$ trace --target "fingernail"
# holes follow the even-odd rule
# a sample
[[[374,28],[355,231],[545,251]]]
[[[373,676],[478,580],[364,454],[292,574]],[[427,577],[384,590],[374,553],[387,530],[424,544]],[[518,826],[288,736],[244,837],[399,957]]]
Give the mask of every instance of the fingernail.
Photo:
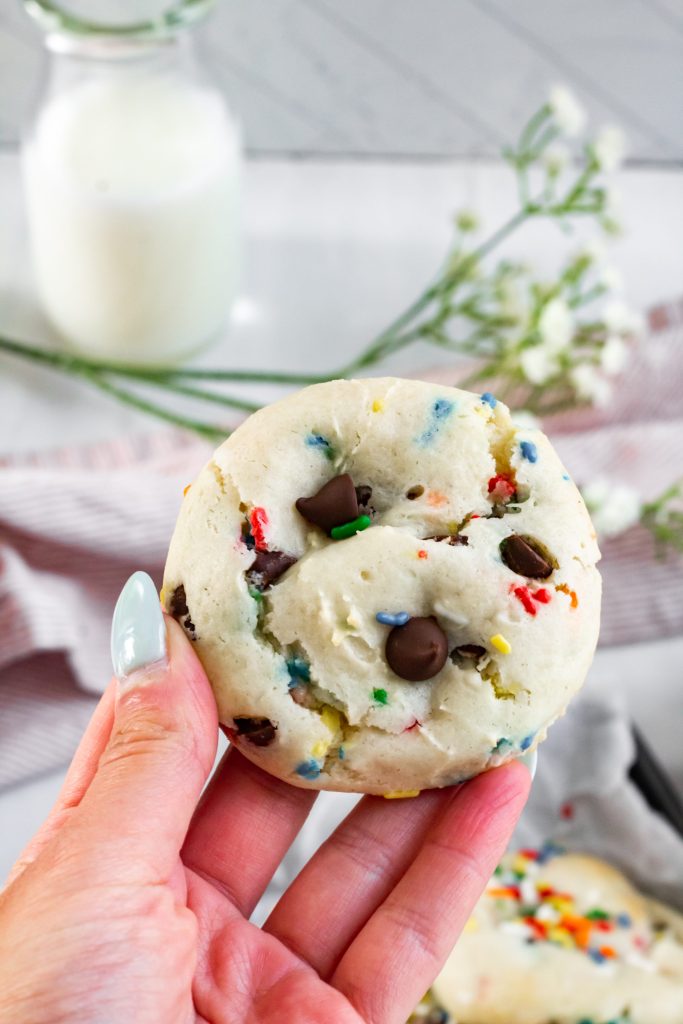
[[[518,761],[526,766],[533,780],[535,776],[537,767],[537,750],[535,749],[517,758]]]
[[[113,614],[111,638],[111,653],[114,672],[120,681],[135,671],[165,659],[167,653],[165,624],[156,588],[149,575],[138,570],[127,581],[119,597]]]

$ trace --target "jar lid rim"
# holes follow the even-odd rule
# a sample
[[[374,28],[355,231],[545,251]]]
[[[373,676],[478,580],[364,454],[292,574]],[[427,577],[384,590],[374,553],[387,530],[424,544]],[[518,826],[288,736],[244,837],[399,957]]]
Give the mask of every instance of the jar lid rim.
[[[55,0],[24,0],[24,6],[27,12],[42,29],[49,33],[64,33],[71,36],[127,39],[131,41],[163,38],[202,19],[215,4],[215,0],[172,0],[167,9],[157,17],[128,23],[116,23],[95,22],[68,12]]]

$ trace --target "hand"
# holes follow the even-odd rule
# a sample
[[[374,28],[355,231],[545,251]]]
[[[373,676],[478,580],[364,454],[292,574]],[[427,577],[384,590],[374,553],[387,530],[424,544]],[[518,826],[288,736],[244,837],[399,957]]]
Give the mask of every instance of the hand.
[[[402,1024],[438,972],[501,854],[528,794],[528,769],[516,763],[486,773],[458,789],[427,791],[411,801],[364,797],[286,891],[262,930],[248,922],[252,911],[313,805],[316,793],[292,787],[266,774],[230,748],[201,799],[200,794],[215,757],[217,725],[215,704],[205,674],[181,628],[173,620],[163,622],[151,580],[137,573],[123,591],[115,657],[121,679],[112,681],[93,716],[50,817],[29,846],[0,897],[0,1022],[35,1024],[207,1024],[324,1024]]]

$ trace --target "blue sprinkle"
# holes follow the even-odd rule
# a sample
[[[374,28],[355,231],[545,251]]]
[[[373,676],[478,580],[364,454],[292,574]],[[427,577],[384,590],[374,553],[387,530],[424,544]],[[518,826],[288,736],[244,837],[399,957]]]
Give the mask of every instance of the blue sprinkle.
[[[341,761],[345,759],[345,752],[343,747],[340,747],[338,751],[338,757]]]
[[[417,445],[425,446],[431,442],[440,428],[440,421],[445,420],[455,408],[455,403],[447,399],[443,398],[435,401],[432,407],[431,412],[433,422],[423,433],[416,438]]]
[[[322,435],[310,433],[306,438],[305,444],[310,447],[321,449],[328,460],[333,461],[335,454],[334,449],[329,440]]]
[[[498,403],[497,400],[491,392],[485,392],[480,396],[480,400],[484,403],[489,405],[492,409],[495,408]]]
[[[532,442],[528,441],[522,441],[520,444],[520,450],[523,458],[532,463],[536,463],[538,459],[538,453],[536,445]]]
[[[512,747],[511,741],[505,737],[501,737],[497,742],[494,748],[491,749],[491,754],[501,753],[506,747]]]
[[[600,964],[604,963],[607,958],[600,951],[596,949],[587,949],[587,955],[597,963]]]
[[[403,611],[403,612],[392,613],[388,612],[378,612],[376,615],[376,620],[381,624],[394,627],[395,626],[402,626],[406,624],[411,617],[409,613]]]
[[[535,737],[535,733],[532,733],[523,738],[520,744],[520,749],[525,752],[531,745]]]
[[[570,475],[566,473],[565,473],[563,474],[562,475],[562,479],[566,481],[570,481]]]
[[[545,841],[539,853],[536,863],[544,864],[556,856],[565,853],[565,848],[551,841]]]
[[[632,924],[632,918],[626,913],[620,913],[616,918],[616,922],[619,927],[626,928],[630,927]]]
[[[295,769],[297,774],[306,779],[315,779],[320,775],[322,768],[322,763],[314,759],[310,759],[300,763]]]
[[[300,658],[287,659],[286,665],[290,678],[290,688],[296,685],[300,682],[310,682],[310,667],[307,662]]]

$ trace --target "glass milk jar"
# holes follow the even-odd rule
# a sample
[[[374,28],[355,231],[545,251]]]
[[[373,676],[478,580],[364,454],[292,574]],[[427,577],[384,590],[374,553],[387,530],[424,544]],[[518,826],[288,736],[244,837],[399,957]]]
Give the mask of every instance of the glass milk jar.
[[[214,339],[225,320],[235,288],[238,263],[241,147],[239,132],[221,93],[199,73],[187,27],[211,5],[205,0],[185,0],[143,22],[98,24],[82,20],[47,0],[26,0],[26,7],[44,29],[48,60],[42,97],[24,137],[22,167],[37,288],[46,313],[68,346],[104,360],[145,364],[171,362]]]

